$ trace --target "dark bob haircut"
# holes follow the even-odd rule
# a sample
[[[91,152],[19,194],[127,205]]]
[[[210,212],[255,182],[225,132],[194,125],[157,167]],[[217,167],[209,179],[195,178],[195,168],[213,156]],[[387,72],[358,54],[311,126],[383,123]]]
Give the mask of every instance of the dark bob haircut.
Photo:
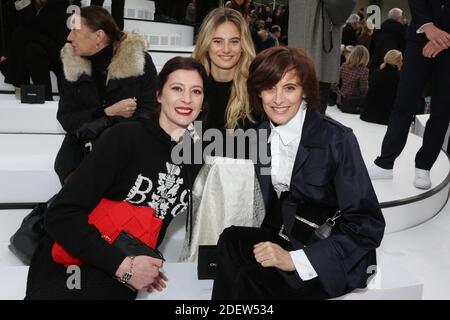
[[[93,31],[103,30],[110,40],[111,43],[121,40],[124,34],[117,25],[114,19],[108,11],[102,7],[96,6],[89,6],[81,8],[80,16],[85,19],[85,24]]]
[[[320,99],[319,90],[319,85],[316,74],[313,61],[302,49],[290,48],[277,46],[265,50],[258,54],[251,64],[249,70],[249,76],[247,82],[248,91],[251,109],[254,115],[261,119],[266,118],[260,95],[262,91],[271,88],[279,82],[288,71],[295,70],[297,74],[305,96],[304,100],[306,101],[308,110],[317,111]]]

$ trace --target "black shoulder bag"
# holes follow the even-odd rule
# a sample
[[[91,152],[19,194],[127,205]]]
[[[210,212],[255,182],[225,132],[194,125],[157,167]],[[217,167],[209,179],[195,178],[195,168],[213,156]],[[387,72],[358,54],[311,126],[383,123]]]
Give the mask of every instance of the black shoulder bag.
[[[332,230],[338,222],[337,220],[341,217],[341,211],[333,207],[323,206],[315,204],[303,204],[292,198],[293,197],[289,195],[281,198],[283,198],[281,205],[281,214],[286,225],[283,224],[279,232],[279,236],[288,241],[296,248],[301,248],[327,238],[331,235]]]
[[[46,211],[55,197],[55,196],[45,203],[38,203],[35,207],[23,220],[19,228],[10,239],[9,250],[26,265],[30,265],[31,260],[41,240],[45,234],[44,221]]]

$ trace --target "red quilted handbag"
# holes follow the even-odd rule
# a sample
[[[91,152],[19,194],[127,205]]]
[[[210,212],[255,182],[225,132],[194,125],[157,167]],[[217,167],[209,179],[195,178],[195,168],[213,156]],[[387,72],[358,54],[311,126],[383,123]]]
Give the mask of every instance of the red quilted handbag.
[[[155,210],[149,207],[143,207],[135,206],[125,201],[120,202],[109,200],[104,198],[90,214],[88,220],[89,224],[95,225],[102,235],[102,238],[111,245],[122,230],[127,232],[152,248],[155,248],[160,230],[162,225],[162,220],[155,216]],[[52,248],[52,256],[54,261],[65,266],[76,265],[81,265],[81,261],[77,258],[69,254],[62,246],[55,242]]]

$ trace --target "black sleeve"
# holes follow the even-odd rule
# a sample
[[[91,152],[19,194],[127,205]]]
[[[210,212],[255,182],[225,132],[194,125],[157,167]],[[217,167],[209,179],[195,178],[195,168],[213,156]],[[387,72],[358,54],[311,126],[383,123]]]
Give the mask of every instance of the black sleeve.
[[[369,49],[369,53],[371,58],[372,57],[374,53],[374,51],[378,41],[378,38],[380,31],[379,29],[374,29],[374,31],[372,35],[370,44]]]
[[[412,17],[412,19],[417,26],[419,28],[426,23],[433,22],[428,3],[430,1],[426,0],[408,0]]]
[[[126,167],[133,154],[126,132],[117,126],[105,132],[101,137],[93,150],[82,163],[62,189],[46,213],[45,228],[50,236],[70,253],[85,263],[99,268],[113,276],[125,257],[124,253],[114,246],[109,245],[103,238],[95,226],[88,224],[88,215],[114,186],[121,182],[115,179]]]
[[[157,72],[157,71],[152,59],[148,53],[145,53],[145,61],[144,74],[140,78],[140,84],[139,96],[137,96],[137,108],[134,117],[138,117],[141,113],[146,113],[155,107],[156,99]]]
[[[96,108],[80,110],[80,106],[75,102],[80,100],[77,95],[81,94],[77,90],[76,84],[68,81],[62,75],[61,80],[61,88],[60,99],[57,114],[57,118],[60,123],[66,132],[74,134],[82,125],[106,115],[103,106],[99,106]]]
[[[406,41],[407,27],[403,25],[402,24],[399,34],[398,42],[399,44],[399,52],[400,50],[403,54],[405,51],[406,45]]]
[[[318,275],[325,290],[333,296],[343,295],[350,281],[361,277],[361,273],[366,273],[364,262],[369,253],[380,245],[384,232],[385,223],[381,210],[360,152],[356,138],[352,132],[348,132],[341,141],[336,143],[335,150],[338,166],[333,181],[335,185],[339,207],[342,216],[338,219],[342,219],[337,230],[333,232],[329,238],[322,240],[304,248],[305,253]]]
[[[30,5],[19,11],[19,15],[22,24],[35,32],[42,33],[61,45],[64,43],[69,32],[69,30],[66,26],[66,22],[69,16],[66,11],[71,2],[64,0],[47,0],[47,2],[39,12],[35,9],[34,0]]]
[[[19,10],[18,11],[18,15],[19,21],[21,25],[29,27],[34,25],[36,20],[36,16],[37,12],[34,3],[34,1],[30,1],[32,2],[27,6]]]

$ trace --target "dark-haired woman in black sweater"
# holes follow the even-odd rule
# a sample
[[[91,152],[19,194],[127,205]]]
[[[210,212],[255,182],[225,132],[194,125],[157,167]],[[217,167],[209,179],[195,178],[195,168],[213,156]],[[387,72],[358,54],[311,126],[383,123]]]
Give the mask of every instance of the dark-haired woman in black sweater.
[[[126,201],[134,205],[152,207],[164,222],[158,239],[158,245],[163,239],[168,225],[176,216],[189,209],[190,190],[197,171],[195,165],[186,163],[176,164],[172,156],[172,149],[177,145],[186,129],[197,117],[202,109],[206,76],[203,66],[191,58],[176,57],[166,63],[159,76],[157,91],[157,99],[160,104],[159,115],[119,124],[107,130],[101,137],[96,146],[64,186],[46,213],[46,220],[45,224],[48,235],[42,242],[34,256],[29,270],[26,299],[134,299],[137,293],[115,279],[124,279],[125,272],[133,275],[126,280],[128,285],[136,289],[163,290],[167,279],[161,272],[162,260],[140,255],[133,257],[128,256],[115,246],[107,243],[96,228],[88,223],[88,215],[103,198],[115,201]],[[82,260],[80,289],[69,289],[66,284],[71,274],[67,274],[65,267],[54,262],[51,253],[54,242],[58,243],[73,256]]]

